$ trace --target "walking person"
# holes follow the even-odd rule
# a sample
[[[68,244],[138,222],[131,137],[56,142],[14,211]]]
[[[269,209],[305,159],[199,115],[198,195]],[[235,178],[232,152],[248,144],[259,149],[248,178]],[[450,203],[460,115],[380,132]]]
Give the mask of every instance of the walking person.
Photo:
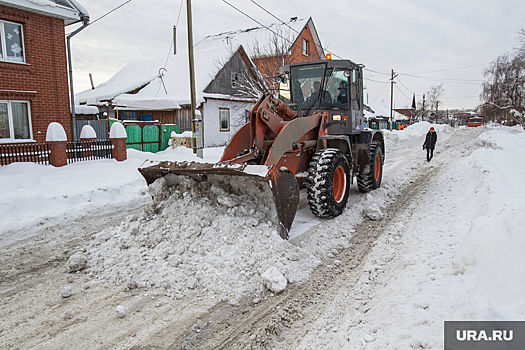
[[[437,134],[435,131],[434,127],[431,127],[429,131],[426,135],[426,137],[425,141],[423,145],[423,150],[427,149],[427,162],[430,162],[433,156],[434,149],[437,142]]]

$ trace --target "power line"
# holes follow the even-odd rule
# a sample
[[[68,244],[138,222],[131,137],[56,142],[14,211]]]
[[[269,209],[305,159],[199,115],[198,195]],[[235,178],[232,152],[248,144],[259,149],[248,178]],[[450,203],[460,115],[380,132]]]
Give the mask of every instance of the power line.
[[[268,27],[264,25],[238,8],[231,4],[225,0],[221,0],[242,14],[271,32],[292,44],[292,41],[275,32]],[[297,33],[300,34],[297,30],[290,26],[265,8],[253,0],[250,0],[257,6],[277,20],[291,29]],[[323,51],[331,54],[337,58],[344,60],[344,58],[332,52],[318,44],[314,43],[315,46],[321,48]],[[383,75],[387,75],[390,73],[380,72],[367,68],[363,68],[363,70],[372,72],[378,74]]]
[[[363,70],[372,72],[377,74],[384,75],[390,75],[390,73],[386,72],[379,72],[371,69],[365,68],[363,68]]]
[[[364,78],[362,79],[366,80],[379,83],[390,83],[387,81],[388,82],[375,80],[368,78]]]
[[[485,63],[483,64],[479,64],[466,66],[454,68],[444,69],[430,71],[414,73],[401,73],[404,74],[425,74],[429,73],[442,72],[449,71],[458,70],[476,67],[489,65],[491,63]]]
[[[163,67],[165,68],[171,55],[171,51],[173,47],[175,38],[174,37],[171,41],[170,48],[169,48],[167,57],[165,63]],[[181,0],[180,6],[179,8],[179,12],[176,23],[175,28],[179,26],[178,25],[180,18],[181,13],[184,0]]]
[[[465,96],[461,97],[446,97],[444,98],[451,99],[459,99],[474,98],[479,98],[479,96]]]
[[[397,85],[395,85],[396,89],[409,100],[411,100],[411,98],[406,95]]]
[[[379,93],[370,104],[371,106],[375,101],[379,96],[380,96],[384,89],[389,83],[390,85],[390,82],[386,82],[383,86],[383,87]]]
[[[484,81],[480,80],[466,80],[447,78],[428,77],[416,76],[418,75],[404,74],[400,73],[400,75],[402,75],[414,78],[432,81],[441,82],[451,83],[464,84],[478,85]]]
[[[127,1],[118,6],[112,10],[101,16],[95,20],[89,23],[89,25],[91,25],[95,23],[105,17],[111,13],[115,11],[132,1],[133,0],[127,0]]]

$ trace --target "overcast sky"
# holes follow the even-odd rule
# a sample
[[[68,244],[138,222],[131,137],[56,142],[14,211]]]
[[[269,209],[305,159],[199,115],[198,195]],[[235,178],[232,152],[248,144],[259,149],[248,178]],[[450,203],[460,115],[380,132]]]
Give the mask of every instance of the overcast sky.
[[[312,17],[324,48],[337,55],[365,65],[365,83],[369,104],[379,112],[388,113],[390,102],[390,87],[388,83],[391,69],[399,74],[394,92],[395,108],[410,107],[414,92],[417,100],[433,86],[444,83],[443,108],[473,108],[478,105],[484,68],[501,54],[512,51],[516,44],[516,32],[525,26],[525,0],[378,0],[372,1],[254,0],[280,19],[286,20],[295,16],[306,19]],[[177,21],[181,0],[135,0],[85,29],[72,39],[73,64],[75,93],[90,88],[88,73],[93,73],[95,85],[103,83],[127,63],[168,56],[172,38],[172,27]],[[259,26],[255,22],[240,13],[221,0],[193,0],[194,43],[210,34]],[[126,1],[124,0],[78,0],[89,12],[92,21]],[[249,0],[227,0],[232,4],[264,24],[277,21]],[[186,54],[186,0],[183,1],[178,28],[178,46],[180,54]],[[70,26],[66,32],[72,32],[74,26]]]

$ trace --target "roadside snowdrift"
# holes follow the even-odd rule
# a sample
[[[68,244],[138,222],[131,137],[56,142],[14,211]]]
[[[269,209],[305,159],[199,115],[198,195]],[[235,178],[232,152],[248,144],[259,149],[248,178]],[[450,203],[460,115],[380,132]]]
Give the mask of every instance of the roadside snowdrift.
[[[455,273],[467,275],[472,291],[472,300],[467,308],[456,311],[454,318],[483,320],[498,319],[525,319],[525,298],[522,292],[525,288],[525,278],[522,267],[525,266],[525,238],[523,227],[525,227],[525,188],[522,183],[525,176],[525,134],[521,128],[497,128],[479,136],[476,143],[483,148],[474,151],[469,158],[470,171],[463,180],[469,193],[462,202],[465,217],[472,220],[468,233],[459,247],[453,263]]]

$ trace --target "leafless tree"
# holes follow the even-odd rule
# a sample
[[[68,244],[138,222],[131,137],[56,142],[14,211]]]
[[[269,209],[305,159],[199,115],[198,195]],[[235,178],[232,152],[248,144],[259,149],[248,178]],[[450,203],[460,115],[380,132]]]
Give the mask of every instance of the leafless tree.
[[[519,123],[525,110],[525,28],[521,28],[518,32],[517,40],[520,45],[511,53],[507,53],[500,55],[497,59],[492,62],[488,68],[484,70],[484,76],[486,80],[483,84],[483,90],[480,96],[484,112],[494,119],[499,119],[503,117],[512,119]]]
[[[442,103],[441,98],[443,97],[444,93],[444,89],[443,84],[439,84],[441,85],[431,86],[428,92],[427,93],[428,103],[427,105],[430,110],[433,111],[435,110],[437,114],[439,107]]]
[[[248,53],[262,75],[269,90],[272,91],[276,89],[276,79],[279,73],[279,68],[283,66],[294,62],[293,56],[289,53],[296,33],[286,26],[273,26],[272,32],[268,32],[264,40],[262,41],[255,39],[248,47]]]

